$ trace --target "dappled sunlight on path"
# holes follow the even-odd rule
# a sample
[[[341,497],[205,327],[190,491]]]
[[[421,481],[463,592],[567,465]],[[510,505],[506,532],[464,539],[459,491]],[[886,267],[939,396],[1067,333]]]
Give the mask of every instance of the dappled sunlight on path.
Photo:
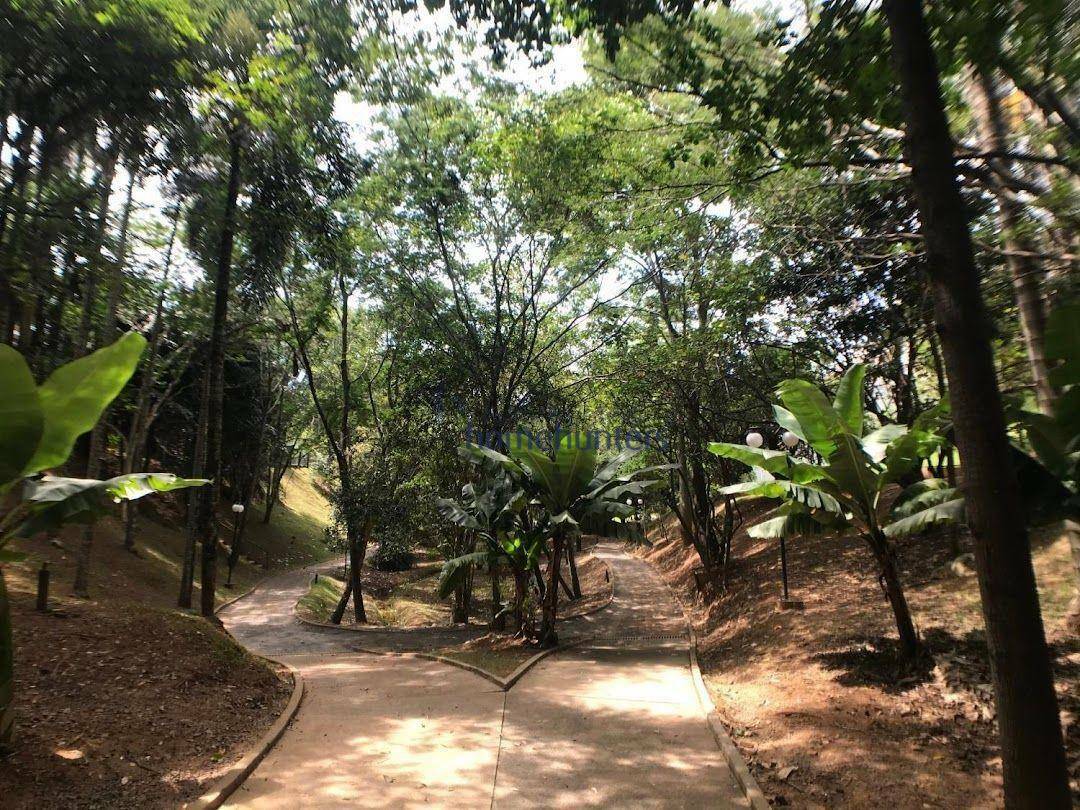
[[[560,624],[560,634],[571,646],[542,661],[508,693],[463,670],[416,658],[356,653],[362,647],[394,649],[393,634],[323,630],[297,624],[291,610],[311,575],[310,569],[277,577],[222,613],[226,626],[247,646],[297,667],[308,688],[299,713],[279,743],[225,806],[238,808],[357,807],[446,807],[463,808],[568,807],[723,808],[747,806],[716,746],[695,693],[688,664],[688,638],[683,615],[664,584],[646,564],[611,546],[601,546],[596,551],[613,569],[616,596],[608,609]],[[426,635],[409,636],[421,646]]]
[[[226,806],[251,808],[356,807],[488,806],[495,769],[504,692],[478,687],[478,679],[468,673],[424,660],[365,656],[337,656],[330,661],[308,656],[285,659],[303,673],[308,691],[300,713],[284,737]]]

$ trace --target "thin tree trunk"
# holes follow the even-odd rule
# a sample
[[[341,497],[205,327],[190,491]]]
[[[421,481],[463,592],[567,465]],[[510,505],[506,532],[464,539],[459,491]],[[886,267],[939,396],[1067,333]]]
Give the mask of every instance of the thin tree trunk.
[[[262,519],[262,524],[269,524],[273,508],[279,502],[281,482],[291,463],[297,448],[295,443],[289,447],[281,466],[271,470],[271,483],[267,494],[266,503]]]
[[[1055,397],[1045,353],[1046,308],[1042,288],[1043,269],[1031,255],[1035,251],[1023,236],[1024,220],[1019,204],[996,182],[991,188],[997,201],[996,218],[1006,252],[1006,263],[1012,280],[1023,337],[1038,405],[1044,413],[1051,414]],[[985,72],[972,67],[973,74],[968,83],[969,94],[983,148],[990,152],[1003,152],[1009,148],[1009,131],[1001,106],[1001,84]],[[1012,172],[1013,168],[1007,161],[1005,167]]]
[[[97,340],[98,346],[105,346],[114,339],[117,325],[117,314],[123,283],[123,268],[126,257],[131,212],[133,204],[133,192],[138,173],[137,161],[131,170],[122,217],[117,252],[109,273],[105,316]],[[73,590],[76,595],[84,598],[88,596],[90,562],[94,537],[94,524],[84,526],[82,537],[76,552],[76,570]],[[107,407],[91,431],[86,469],[86,478],[99,478],[101,471],[101,456],[105,449],[105,431],[109,411]]]
[[[915,658],[920,648],[920,644],[911,613],[903,588],[893,549],[888,539],[882,535],[870,535],[865,538],[878,564],[880,582],[892,609],[899,636],[902,656],[909,661]]]
[[[353,581],[351,576],[346,578],[345,588],[341,597],[330,618],[330,623],[337,625],[341,623],[344,613],[351,598],[353,587]]]
[[[527,597],[528,581],[528,576],[527,572],[514,568],[513,572],[514,580],[514,605],[512,615],[515,634],[522,635],[526,633],[525,608],[525,602]]]
[[[227,193],[223,212],[215,281],[215,299],[209,355],[208,372],[210,383],[209,409],[200,415],[206,431],[206,470],[215,481],[214,485],[203,487],[203,502],[200,515],[202,524],[201,593],[201,614],[208,617],[214,614],[215,606],[218,544],[215,508],[220,486],[224,392],[225,348],[237,198],[240,184],[241,140],[240,130],[235,127],[229,132],[229,169]]]
[[[964,484],[997,701],[1007,808],[1069,808],[1071,804],[1060,721],[1021,500],[1011,463],[1001,397],[995,376],[990,324],[984,309],[964,205],[959,190],[955,160],[934,55],[920,0],[887,0],[884,4],[907,125],[906,149],[926,247],[926,259],[949,384],[957,444],[964,467]]]
[[[92,330],[93,311],[95,303],[101,253],[107,231],[109,202],[119,156],[119,137],[114,135],[112,143],[106,152],[97,180],[98,196],[95,217],[95,229],[91,246],[88,252],[90,259],[85,266],[81,293],[81,306],[80,319],[77,329],[73,354],[78,359],[86,354]]]
[[[186,518],[186,534],[179,595],[178,596],[178,607],[188,609],[192,608],[196,548],[202,522],[201,514],[205,500],[200,488],[193,488],[188,491],[188,506]],[[200,424],[196,426],[196,435],[192,455],[192,478],[203,478],[206,467],[206,433],[200,417]],[[210,388],[208,372],[204,367],[200,385],[200,400],[199,415],[205,414],[209,411]]]
[[[502,596],[499,582],[500,568],[498,564],[493,562],[490,568],[492,605],[492,630],[499,632],[504,632],[506,628],[506,615],[502,610]]]
[[[567,560],[570,573],[571,592],[573,600],[582,598],[582,593],[578,571],[575,551],[573,543],[568,543],[566,549]]]
[[[560,580],[560,566],[563,553],[564,538],[560,532],[553,538],[553,548],[549,560],[548,581],[543,603],[542,618],[542,624],[540,634],[540,642],[543,647],[548,648],[558,645],[558,638],[556,626],[558,607],[558,596]]]

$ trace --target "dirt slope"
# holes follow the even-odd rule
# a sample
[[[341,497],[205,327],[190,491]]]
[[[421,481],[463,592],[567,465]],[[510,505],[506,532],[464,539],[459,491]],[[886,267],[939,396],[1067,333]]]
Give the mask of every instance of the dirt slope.
[[[791,594],[806,601],[805,611],[781,611],[778,605],[780,570],[777,542],[756,541],[739,530],[728,590],[706,601],[698,594],[692,574],[697,559],[668,520],[651,535],[655,544],[644,556],[658,566],[690,612],[700,633],[703,669],[715,702],[767,794],[778,807],[881,807],[883,795],[895,808],[960,808],[1000,806],[1001,793],[992,697],[976,578],[947,573],[948,541],[940,536],[915,537],[901,545],[900,557],[917,624],[933,655],[911,669],[897,663],[892,617],[875,577],[870,552],[855,538],[810,538],[788,543]],[[1070,594],[1068,546],[1063,537],[1043,537],[1036,542],[1035,556],[1046,624],[1056,659],[1058,682],[1074,778],[1080,771],[1080,644],[1063,633],[1063,616]],[[743,506],[749,525],[766,507]]]

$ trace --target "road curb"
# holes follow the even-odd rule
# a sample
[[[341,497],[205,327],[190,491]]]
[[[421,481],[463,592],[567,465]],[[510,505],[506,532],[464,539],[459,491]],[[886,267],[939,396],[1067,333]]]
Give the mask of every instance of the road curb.
[[[715,705],[709,693],[701,672],[698,657],[698,636],[682,601],[657,567],[647,560],[639,558],[652,569],[668,590],[672,598],[682,611],[690,639],[688,646],[689,663],[695,691],[706,716],[706,722],[736,782],[754,810],[769,810],[771,806],[720,718]]]
[[[249,751],[222,776],[215,780],[211,787],[198,798],[182,806],[188,810],[213,810],[221,806],[243,783],[280,739],[300,707],[305,691],[304,681],[298,670],[293,666],[267,658],[263,659],[284,666],[291,672],[293,679],[293,692],[285,709],[275,721],[271,727]]]
[[[714,738],[736,781],[754,810],[769,810],[770,805],[763,792],[750,771],[745,761],[721,720],[703,679],[698,660],[697,643],[697,635],[693,627],[689,626],[691,638],[689,653],[691,673],[698,699],[706,713],[706,721]]]

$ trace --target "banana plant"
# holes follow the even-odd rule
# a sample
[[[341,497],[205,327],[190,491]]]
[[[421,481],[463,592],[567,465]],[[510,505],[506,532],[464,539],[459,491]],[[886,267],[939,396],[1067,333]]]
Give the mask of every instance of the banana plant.
[[[437,585],[437,593],[440,598],[446,598],[466,582],[472,569],[478,567],[485,568],[491,573],[493,606],[493,629],[502,629],[505,623],[505,614],[502,610],[498,568],[501,559],[505,559],[512,567],[518,593],[525,586],[524,573],[531,569],[519,572],[517,565],[522,562],[520,556],[508,554],[504,546],[508,536],[518,534],[520,527],[518,516],[525,505],[526,497],[524,492],[506,472],[496,467],[489,467],[479,480],[463,487],[460,501],[439,498],[435,506],[442,517],[474,537],[477,542],[471,552],[446,561]],[[521,617],[517,617],[517,631],[521,629]],[[520,594],[515,593],[515,604],[519,603]]]
[[[879,568],[880,578],[892,607],[904,655],[911,658],[918,652],[918,639],[901,582],[891,538],[918,531],[936,522],[956,521],[962,515],[963,501],[942,482],[920,481],[904,490],[891,513],[885,507],[884,490],[919,471],[923,460],[940,447],[945,438],[931,428],[942,412],[932,413],[911,429],[891,423],[865,434],[862,392],[866,368],[856,364],[844,374],[832,403],[815,384],[804,380],[787,380],[778,387],[777,394],[783,404],[773,406],[778,424],[807,444],[824,460],[821,464],[809,463],[784,452],[720,442],[709,444],[710,452],[755,468],[756,479],[723,488],[719,493],[744,498],[764,497],[782,502],[767,518],[749,530],[751,536],[768,539],[820,534],[857,532],[869,546]]]
[[[537,526],[544,527],[548,549],[548,581],[544,591],[540,643],[546,646],[554,646],[558,641],[556,629],[560,569],[568,538],[580,531],[580,521],[588,514],[608,514],[623,517],[629,516],[634,510],[624,502],[627,496],[642,494],[659,481],[639,479],[641,475],[670,467],[665,465],[644,468],[620,475],[619,470],[638,453],[637,449],[625,449],[598,467],[597,445],[585,434],[568,432],[558,437],[550,455],[524,434],[508,435],[508,455],[476,444],[464,444],[460,452],[482,464],[490,464],[502,469],[523,486],[526,493],[542,512],[542,519],[535,522]]]
[[[136,499],[149,494],[204,484],[203,480],[186,480],[169,474],[138,473],[119,476],[105,481],[50,476],[42,473],[65,463],[78,437],[90,431],[133,374],[146,342],[138,333],[129,333],[110,345],[58,368],[39,387],[23,357],[10,346],[0,345],[0,500],[10,497],[20,485],[19,499],[0,520],[0,745],[10,741],[13,721],[13,645],[10,610],[4,585],[2,565],[24,558],[8,547],[11,540],[73,523],[91,523],[107,511],[112,502]]]

